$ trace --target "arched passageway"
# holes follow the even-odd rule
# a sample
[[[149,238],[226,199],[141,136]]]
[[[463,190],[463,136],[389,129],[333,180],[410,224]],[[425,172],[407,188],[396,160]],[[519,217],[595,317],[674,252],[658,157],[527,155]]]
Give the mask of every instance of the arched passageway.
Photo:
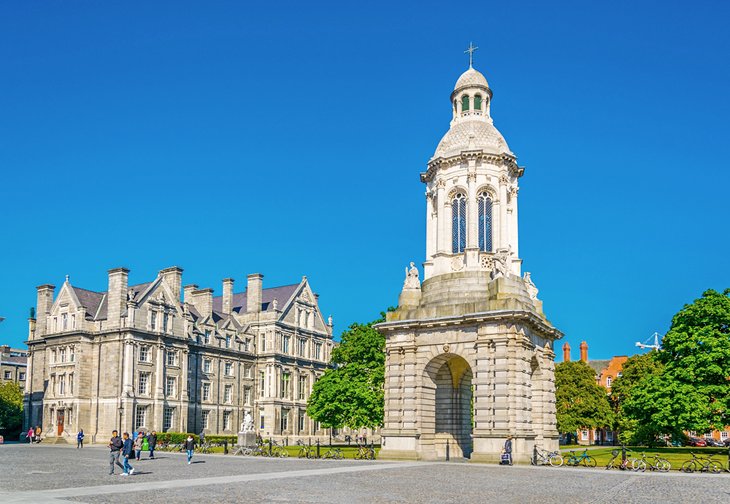
[[[469,457],[473,450],[472,436],[473,416],[472,385],[472,370],[465,359],[455,354],[444,354],[435,358],[426,366],[424,375],[423,396],[424,403],[422,436],[424,444],[432,444],[436,459],[445,459],[448,452],[450,458]]]

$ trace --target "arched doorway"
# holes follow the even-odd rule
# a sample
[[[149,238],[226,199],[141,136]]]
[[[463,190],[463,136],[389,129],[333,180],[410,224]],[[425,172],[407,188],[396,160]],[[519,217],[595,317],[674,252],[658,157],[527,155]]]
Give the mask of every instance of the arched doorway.
[[[422,431],[422,443],[425,449],[431,443],[434,456],[438,459],[446,459],[447,452],[450,458],[470,457],[473,450],[472,436],[473,414],[472,387],[472,370],[465,359],[455,354],[443,354],[433,359],[425,368],[423,392],[424,406],[424,421]]]

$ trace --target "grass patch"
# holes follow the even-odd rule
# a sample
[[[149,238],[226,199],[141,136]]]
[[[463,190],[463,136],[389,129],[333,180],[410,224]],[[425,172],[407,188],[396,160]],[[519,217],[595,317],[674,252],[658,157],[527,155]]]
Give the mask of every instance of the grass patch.
[[[684,462],[691,459],[693,453],[701,457],[706,457],[713,456],[713,460],[719,462],[724,469],[728,469],[728,452],[726,448],[706,447],[670,447],[652,448],[636,446],[627,447],[627,458],[640,458],[643,452],[649,457],[655,455],[665,458],[670,462],[673,470],[678,470]],[[598,467],[606,468],[605,467],[612,457],[612,450],[621,450],[621,447],[601,447],[588,450],[588,454],[596,459]],[[583,446],[574,450],[577,456],[587,447]],[[571,453],[567,450],[560,452],[566,460]]]

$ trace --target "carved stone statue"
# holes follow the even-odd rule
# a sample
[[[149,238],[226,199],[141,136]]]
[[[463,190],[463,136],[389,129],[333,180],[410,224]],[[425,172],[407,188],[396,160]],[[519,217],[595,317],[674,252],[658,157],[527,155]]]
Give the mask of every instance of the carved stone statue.
[[[503,277],[508,273],[508,268],[507,263],[509,255],[506,251],[500,251],[494,255],[493,260],[493,268],[490,276],[492,280]]]
[[[131,302],[135,301],[136,295],[137,295],[135,291],[133,289],[129,289],[127,293],[127,300]]]
[[[240,432],[246,433],[247,432],[252,432],[254,431],[254,427],[253,420],[249,411],[247,410],[246,410],[244,418],[244,420],[241,425],[240,430],[241,428]]]
[[[531,299],[536,299],[539,291],[531,279],[531,272],[525,272],[523,276],[523,281],[525,282],[527,290],[529,294]]]
[[[333,325],[333,318],[330,314],[330,316],[328,316],[328,325],[331,326]]]
[[[410,268],[406,266],[405,270],[406,276],[403,287],[405,289],[420,289],[421,286],[419,278],[419,271],[415,266],[414,262],[410,262]]]

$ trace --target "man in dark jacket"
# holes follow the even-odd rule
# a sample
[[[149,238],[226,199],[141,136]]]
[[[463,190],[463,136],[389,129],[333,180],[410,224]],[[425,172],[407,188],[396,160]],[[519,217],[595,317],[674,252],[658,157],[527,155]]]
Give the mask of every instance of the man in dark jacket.
[[[154,459],[154,451],[156,446],[157,440],[156,431],[151,431],[151,432],[147,437],[148,444],[149,448],[149,457],[150,459]]]
[[[123,435],[123,439],[122,456],[124,460],[123,468],[124,472],[121,476],[126,476],[130,475],[134,473],[134,469],[129,463],[129,459],[133,454],[133,442],[128,433],[126,431]]]
[[[113,475],[114,473],[115,464],[124,470],[124,466],[120,463],[119,459],[121,450],[123,446],[123,441],[118,435],[118,431],[114,430],[112,433],[112,437],[108,445],[110,449],[110,475]]]
[[[506,442],[505,440],[504,449],[504,454],[506,455],[506,459],[505,461],[508,465],[512,465],[512,436],[508,435]]]

